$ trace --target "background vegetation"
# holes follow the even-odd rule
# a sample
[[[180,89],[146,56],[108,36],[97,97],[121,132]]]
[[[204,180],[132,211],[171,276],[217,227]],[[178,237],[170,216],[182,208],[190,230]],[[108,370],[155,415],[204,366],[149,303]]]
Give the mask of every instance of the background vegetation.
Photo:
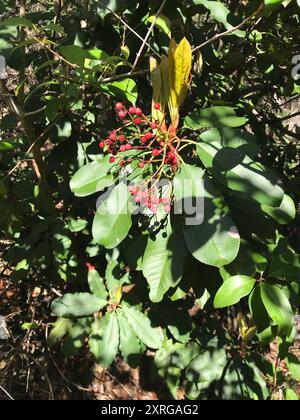
[[[298,1],[119,0],[53,1],[3,0],[0,5],[0,55],[6,59],[0,62],[0,232],[1,237],[0,316],[0,398],[89,398],[260,399],[299,400],[300,367],[296,325],[300,294],[300,242],[297,209],[299,200],[299,103],[300,5]],[[198,230],[184,228],[184,217],[160,216],[173,231],[166,239],[165,222],[155,228],[152,216],[147,215],[143,221],[134,216],[122,239],[108,228],[112,226],[124,227],[124,218],[112,221],[96,211],[96,201],[111,171],[105,166],[99,141],[121,124],[115,110],[116,102],[138,106],[150,115],[153,95],[148,57],[171,56],[170,38],[179,44],[185,37],[193,51],[192,68],[185,101],[180,108],[179,137],[194,141],[183,151],[181,171],[191,182],[202,177],[205,181],[205,221]],[[103,166],[96,170],[99,159]]]

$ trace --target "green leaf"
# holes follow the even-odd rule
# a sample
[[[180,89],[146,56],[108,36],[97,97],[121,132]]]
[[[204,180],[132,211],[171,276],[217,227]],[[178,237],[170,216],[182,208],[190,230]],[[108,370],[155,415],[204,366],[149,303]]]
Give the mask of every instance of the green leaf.
[[[15,27],[19,26],[31,28],[34,28],[34,24],[28,19],[27,19],[24,17],[13,17],[6,19],[1,22],[0,23],[1,26],[11,26]]]
[[[295,400],[299,401],[299,397],[295,392],[295,391],[290,388],[286,388],[284,392],[285,396],[285,400]]]
[[[94,356],[100,365],[105,368],[111,365],[114,361],[118,352],[120,335],[119,328],[118,317],[116,312],[108,312],[103,318],[95,320],[92,326],[89,342],[91,352]]]
[[[50,348],[52,347],[61,339],[66,335],[71,327],[72,327],[73,323],[71,320],[64,318],[60,318],[53,324],[53,328],[52,328],[47,340],[47,343]]]
[[[175,231],[173,232],[171,227],[170,220],[168,220],[167,228],[160,231],[154,238],[150,237],[147,244],[143,259],[143,273],[150,287],[150,299],[154,302],[160,302],[163,298],[165,293],[171,288],[176,286],[180,281],[182,277],[185,261],[187,254],[185,247],[182,244],[182,235],[180,235]]]
[[[98,298],[98,297],[92,294],[86,293],[75,293],[73,294],[66,294],[58,298],[52,302],[51,309],[52,313],[58,316],[72,316],[76,317],[83,316],[87,316],[99,311],[105,306],[106,306],[107,302]]]
[[[75,233],[83,231],[87,226],[88,225],[88,221],[83,219],[69,219],[68,222],[68,227],[71,232]]]
[[[153,349],[157,349],[161,347],[163,340],[163,335],[158,328],[153,328],[150,323],[148,317],[138,310],[132,307],[123,306],[123,310],[129,323],[137,336],[146,346]]]
[[[140,343],[134,331],[131,326],[128,322],[127,318],[123,311],[124,310],[118,310],[117,315],[118,313],[118,318],[120,330],[120,350],[125,361],[131,366],[136,366],[141,351],[140,347]]]
[[[107,291],[105,287],[103,279],[100,276],[98,272],[94,269],[89,271],[88,276],[88,281],[91,292],[100,299],[104,301],[107,301],[108,295]]]
[[[186,117],[184,121],[184,126],[192,130],[197,130],[201,128],[206,128],[239,127],[245,125],[247,121],[247,119],[243,117],[238,117],[234,109],[229,107],[223,106],[218,106],[200,110],[194,111],[191,115]]]
[[[169,330],[173,337],[179,342],[183,343],[187,343],[190,337],[190,332],[192,328],[191,321],[190,317],[187,311],[178,307],[178,306],[175,302],[167,301],[161,305],[160,310],[160,314],[166,326]]]
[[[194,383],[197,382],[205,383],[206,382],[210,383],[217,379],[221,378],[223,370],[227,362],[226,353],[224,349],[209,349],[204,352],[194,359],[189,365],[186,370],[186,377],[189,381]]]
[[[226,280],[218,291],[214,299],[214,308],[222,308],[227,307],[233,305],[237,303],[244,297],[249,295],[255,284],[256,280],[250,277],[241,275],[231,277]]]
[[[295,380],[299,382],[300,380],[300,362],[299,358],[295,355],[291,353],[288,353],[286,360],[287,366],[291,375]]]
[[[127,187],[124,183],[120,183],[117,187],[115,187],[106,200],[104,200],[97,210],[94,220],[92,232],[93,232],[93,236],[96,242],[108,249],[112,249],[118,246],[126,237],[131,227],[132,223],[130,204],[131,204],[131,195]]]
[[[76,196],[80,197],[84,197],[95,193],[101,191],[110,186],[114,184],[113,174],[111,174],[112,166],[109,162],[109,157],[104,157],[103,159],[97,160],[86,165],[79,169],[72,178],[70,182],[70,186],[71,190]]]
[[[102,84],[100,85],[100,89],[101,89],[116,97],[117,98],[123,98],[127,100],[132,104],[135,105],[137,100],[138,95],[138,91],[136,82],[131,79],[127,78],[122,80],[107,84]]]
[[[284,225],[289,223],[295,219],[296,215],[296,209],[294,201],[291,197],[286,194],[285,193],[282,202],[280,206],[276,208],[268,206],[262,206],[262,210],[275,220],[280,224]]]
[[[257,140],[255,136],[251,133],[245,130],[240,129],[236,129],[228,127],[223,128],[214,128],[201,134],[198,138],[205,143],[212,143],[217,142],[223,147],[238,148],[243,151],[249,156],[253,157],[257,155],[259,150]]]
[[[181,166],[181,171],[176,174],[174,181],[174,192],[176,197],[176,201],[183,201],[185,211],[192,205],[186,199],[196,198],[200,201],[194,217],[191,210],[189,211],[191,218],[186,215],[186,221],[187,225],[184,228],[184,235],[186,244],[188,249],[197,260],[205,264],[217,267],[221,267],[230,263],[235,259],[239,251],[240,239],[236,226],[230,216],[220,193],[200,168],[186,164]]]
[[[206,168],[210,170],[217,180],[229,188],[237,192],[241,193],[243,197],[257,201],[262,204],[273,206],[279,206],[283,200],[284,194],[283,190],[279,185],[279,179],[272,171],[267,169],[260,164],[255,162],[250,158],[246,156],[242,150],[230,148],[221,148],[220,144],[216,143],[201,143],[196,147],[199,157]]]
[[[12,149],[14,149],[14,145],[10,142],[8,141],[0,140],[0,151],[14,150]]]
[[[83,67],[85,59],[88,58],[88,51],[84,50],[84,49],[77,45],[70,45],[66,46],[61,46],[59,49],[61,53],[70,63],[78,65],[78,66]]]
[[[285,294],[279,287],[270,284],[266,283],[261,284],[261,294],[262,300],[266,309],[269,314],[270,318],[274,321],[279,328],[279,333],[288,336],[290,335],[293,327],[293,312],[290,303]]]
[[[227,7],[222,2],[218,1],[204,0],[193,0],[194,4],[199,5],[203,5],[207,9],[208,9],[215,20],[223,24],[227,30],[232,30],[234,26],[229,23],[236,19],[238,25],[241,20],[237,20]],[[230,33],[240,37],[245,37],[245,32],[241,30],[236,30]]]
[[[172,23],[170,19],[166,16],[162,14],[157,18],[157,20],[155,15],[150,16],[147,20],[151,25],[153,22],[156,18],[156,23],[155,21],[155,26],[161,30],[170,38],[171,38],[171,27]]]
[[[259,287],[255,287],[249,297],[249,306],[255,325],[256,326],[259,333],[264,331],[269,327],[270,323],[270,319],[267,311],[263,303],[261,295],[261,288]]]

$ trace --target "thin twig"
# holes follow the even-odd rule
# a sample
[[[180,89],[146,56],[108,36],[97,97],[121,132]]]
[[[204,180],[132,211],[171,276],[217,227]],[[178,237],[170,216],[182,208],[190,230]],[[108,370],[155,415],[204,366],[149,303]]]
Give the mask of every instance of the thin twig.
[[[14,400],[14,399],[0,384],[0,389],[7,395],[10,400]]]
[[[216,41],[221,38],[234,32],[240,29],[241,28],[255,17],[262,11],[264,7],[264,3],[262,3],[258,9],[251,15],[248,17],[238,25],[229,29],[222,33],[216,35],[210,39],[206,41],[200,45],[194,48],[192,52],[194,53],[206,46]]]
[[[139,71],[132,73],[130,72],[114,76],[105,78],[98,81],[101,83],[109,83],[111,82],[120,80],[128,77],[132,77],[142,75],[149,73],[149,70],[141,70],[143,71]]]
[[[138,38],[142,41],[144,41],[144,38],[140,35],[123,20],[120,16],[107,6],[105,5],[100,1],[99,3],[111,13],[126,27]],[[160,56],[148,42],[146,42],[146,44],[157,57],[160,58]]]
[[[158,19],[165,6],[167,0],[163,0],[163,1],[159,9],[156,14],[154,19],[142,44],[141,47],[136,56],[136,58],[131,71],[132,73],[134,69],[135,69],[137,65],[142,53],[144,49],[147,44],[147,42]]]

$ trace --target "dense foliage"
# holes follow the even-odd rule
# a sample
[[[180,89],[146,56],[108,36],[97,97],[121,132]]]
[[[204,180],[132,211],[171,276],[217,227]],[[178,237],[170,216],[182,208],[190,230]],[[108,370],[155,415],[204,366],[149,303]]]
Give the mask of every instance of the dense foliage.
[[[88,346],[96,361],[108,368],[119,354],[131,367],[139,366],[143,353],[152,351],[157,372],[175,399],[180,388],[188,399],[271,399],[280,387],[286,399],[297,399],[295,383],[300,380],[300,362],[291,350],[296,336],[295,322],[300,296],[300,259],[297,242],[293,234],[298,199],[299,134],[291,127],[286,105],[299,97],[300,1],[271,1],[149,0],[71,1],[46,3],[22,0],[16,10],[14,1],[4,0],[0,6],[0,67],[0,98],[1,104],[0,137],[0,220],[2,236],[12,244],[2,257],[13,270],[12,279],[15,283],[31,282],[40,287],[53,287],[61,295],[49,303],[49,312],[55,317],[48,340],[49,346],[59,345],[67,357]],[[276,342],[277,363],[273,364],[266,357],[270,344]],[[278,373],[280,360],[285,360],[289,373],[284,376]]]

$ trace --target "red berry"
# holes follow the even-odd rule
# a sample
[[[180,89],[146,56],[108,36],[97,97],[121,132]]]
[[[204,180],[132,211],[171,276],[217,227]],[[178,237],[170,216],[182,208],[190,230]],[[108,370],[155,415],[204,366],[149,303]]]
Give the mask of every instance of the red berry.
[[[104,141],[100,141],[99,146],[99,147],[103,149],[105,146],[105,142]]]
[[[160,200],[161,203],[164,204],[169,204],[169,199],[165,197],[162,197]]]
[[[145,135],[145,136],[147,140],[151,140],[153,137],[154,136],[153,133],[149,132],[148,131]]]
[[[162,141],[158,144],[162,147],[166,146],[164,145],[166,144]]]
[[[88,269],[88,271],[92,271],[95,270],[95,266],[94,266],[91,264],[87,262],[86,261],[86,266]]]
[[[122,143],[126,140],[126,139],[124,135],[120,135],[118,138],[118,141]]]
[[[136,195],[138,191],[137,189],[138,188],[133,185],[129,185],[128,188],[129,192],[133,195]]]
[[[132,149],[132,148],[131,144],[126,144],[125,149],[126,150],[128,151]]]
[[[122,166],[125,166],[125,160],[123,159],[119,162],[120,166],[124,167]]]
[[[157,124],[155,122],[151,122],[153,123],[150,123],[150,127],[153,131],[154,130],[157,128]]]
[[[120,148],[120,152],[125,152],[126,150],[126,149],[125,145],[121,145]]]
[[[146,162],[142,161],[140,162],[139,163],[139,168],[143,169],[145,167],[145,163]]]
[[[152,151],[152,155],[156,157],[159,156],[160,152],[161,151],[157,149],[153,149]]]
[[[121,119],[125,119],[126,117],[126,112],[124,111],[120,111],[118,114],[119,118]]]
[[[132,114],[136,114],[136,108],[132,106],[132,107],[129,108],[129,113]]]
[[[166,213],[170,213],[171,211],[171,205],[170,204],[166,204],[164,207]]]
[[[116,160],[117,159],[113,156],[111,156],[109,160],[110,163],[114,163]]]
[[[175,158],[175,154],[171,151],[170,152],[169,151],[167,155],[169,159],[173,160]]]
[[[115,132],[111,132],[109,138],[111,141],[116,141],[117,137]]]
[[[141,108],[136,108],[135,112],[137,116],[138,115],[140,116],[143,115],[143,112]]]
[[[124,106],[123,103],[119,102],[115,105],[116,110],[123,110]]]
[[[142,123],[142,119],[139,117],[138,117],[134,119],[134,124],[136,125],[140,125]]]
[[[147,141],[147,140],[146,136],[142,136],[141,138],[141,142],[144,143],[148,142]]]
[[[161,104],[160,103],[156,103],[154,106],[155,110],[160,110],[161,108]]]

